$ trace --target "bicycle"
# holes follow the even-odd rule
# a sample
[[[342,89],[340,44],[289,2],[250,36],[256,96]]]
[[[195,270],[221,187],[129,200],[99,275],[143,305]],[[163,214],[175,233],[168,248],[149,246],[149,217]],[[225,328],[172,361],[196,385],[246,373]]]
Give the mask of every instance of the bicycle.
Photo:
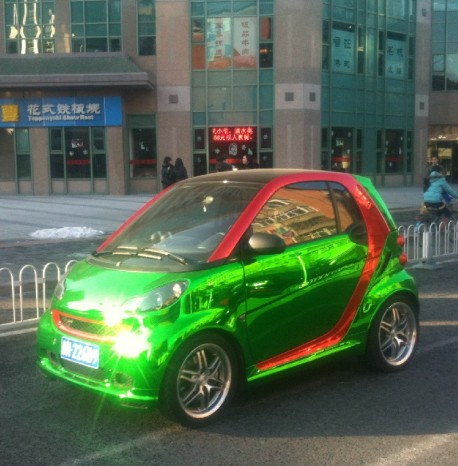
[[[452,208],[452,204],[446,204],[444,201],[441,207],[431,207],[424,205],[421,208],[419,213],[416,218],[415,231],[421,228],[422,224],[423,225],[430,228],[433,224],[439,231],[444,231],[449,223],[456,223],[456,220],[453,214]],[[451,216],[444,215],[444,210],[447,206],[450,213],[451,211]]]
[[[414,234],[416,238],[416,242],[419,247],[423,247],[423,239],[429,232],[430,244],[437,253],[441,251],[446,253],[450,252],[450,249],[456,247],[457,235],[457,220],[453,214],[452,208],[451,204],[445,204],[445,201],[442,206],[438,208],[422,206],[418,215],[417,214],[414,230]],[[447,207],[451,215],[449,216],[444,214],[444,207]]]

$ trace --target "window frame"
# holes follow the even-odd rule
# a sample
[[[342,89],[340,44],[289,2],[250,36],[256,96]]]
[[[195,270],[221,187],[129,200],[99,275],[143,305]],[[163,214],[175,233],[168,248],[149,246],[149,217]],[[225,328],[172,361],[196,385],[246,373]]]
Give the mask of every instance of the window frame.
[[[355,225],[362,226],[366,230],[363,218],[357,203],[345,186],[337,182],[321,181],[305,181],[285,186],[274,193],[256,216],[251,225],[254,232],[263,232],[280,236],[285,242],[287,248],[303,245],[315,241],[333,237],[344,234],[349,234],[351,227]],[[297,241],[293,240],[300,237],[298,224],[307,229],[317,224],[319,218],[328,219],[322,222],[321,228],[308,233],[304,238]],[[302,203],[301,196],[305,199],[315,200],[315,205]],[[314,192],[313,196],[308,196],[298,191]],[[318,206],[324,206],[326,202],[327,209],[320,210]],[[291,219],[299,220],[300,217],[305,217],[295,224]],[[339,197],[337,193],[344,193]],[[326,225],[332,221],[333,225]],[[346,208],[346,213],[344,216],[344,208]],[[346,202],[347,206],[342,205]]]
[[[72,53],[93,52],[105,53],[122,51],[122,4],[121,0],[72,0],[70,7],[70,24],[72,40],[71,43]],[[105,3],[104,19],[93,20],[87,17],[90,13],[89,5],[93,6],[96,3]],[[102,44],[100,48],[97,48],[96,43]],[[115,14],[117,9],[120,14]]]
[[[50,0],[35,2],[24,0],[5,0],[3,9],[4,15],[5,39],[5,48],[6,54],[16,54],[21,55],[51,53],[55,53],[55,36],[56,32],[55,19],[55,6],[56,0]],[[34,22],[30,23],[27,15],[28,7],[32,7],[37,8],[33,15]],[[34,34],[34,37],[27,37],[27,34]],[[25,23],[19,23],[27,18]]]

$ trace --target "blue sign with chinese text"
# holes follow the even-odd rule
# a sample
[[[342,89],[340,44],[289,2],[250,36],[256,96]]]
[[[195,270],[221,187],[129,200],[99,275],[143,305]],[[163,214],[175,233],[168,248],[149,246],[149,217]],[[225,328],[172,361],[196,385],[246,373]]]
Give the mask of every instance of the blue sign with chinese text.
[[[122,102],[120,96],[111,96],[109,97],[72,97],[29,99],[0,99],[0,127],[20,127],[83,126],[122,126]]]

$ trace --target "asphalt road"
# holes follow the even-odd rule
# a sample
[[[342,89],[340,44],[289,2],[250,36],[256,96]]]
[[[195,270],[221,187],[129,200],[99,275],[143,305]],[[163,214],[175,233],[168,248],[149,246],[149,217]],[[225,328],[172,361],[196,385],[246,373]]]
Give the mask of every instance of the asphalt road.
[[[35,333],[0,338],[0,456],[2,465],[28,465],[162,465],[364,465],[384,466],[399,465],[456,465],[458,456],[458,412],[456,400],[458,381],[458,326],[456,281],[458,262],[450,262],[438,270],[412,269],[420,290],[421,304],[421,337],[419,349],[411,365],[401,373],[389,375],[369,372],[356,360],[343,360],[307,369],[283,379],[254,388],[238,397],[223,420],[202,430],[193,431],[172,423],[157,412],[130,411],[116,408],[91,395],[82,393],[61,383],[45,379],[35,367]]]

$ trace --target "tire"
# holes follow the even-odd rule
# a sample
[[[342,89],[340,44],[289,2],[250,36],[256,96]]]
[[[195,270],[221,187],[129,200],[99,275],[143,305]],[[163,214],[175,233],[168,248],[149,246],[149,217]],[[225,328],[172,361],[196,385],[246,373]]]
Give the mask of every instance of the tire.
[[[366,360],[373,368],[385,372],[393,372],[404,368],[411,360],[415,352],[418,343],[419,333],[418,313],[416,307],[411,300],[405,297],[398,297],[388,301],[381,307],[373,321],[369,333],[366,354]]]
[[[160,399],[160,405],[166,415],[186,426],[195,428],[204,426],[218,418],[230,402],[234,395],[237,383],[238,367],[236,355],[229,343],[223,338],[217,335],[202,335],[190,339],[181,346],[173,358],[166,373],[162,387]]]

